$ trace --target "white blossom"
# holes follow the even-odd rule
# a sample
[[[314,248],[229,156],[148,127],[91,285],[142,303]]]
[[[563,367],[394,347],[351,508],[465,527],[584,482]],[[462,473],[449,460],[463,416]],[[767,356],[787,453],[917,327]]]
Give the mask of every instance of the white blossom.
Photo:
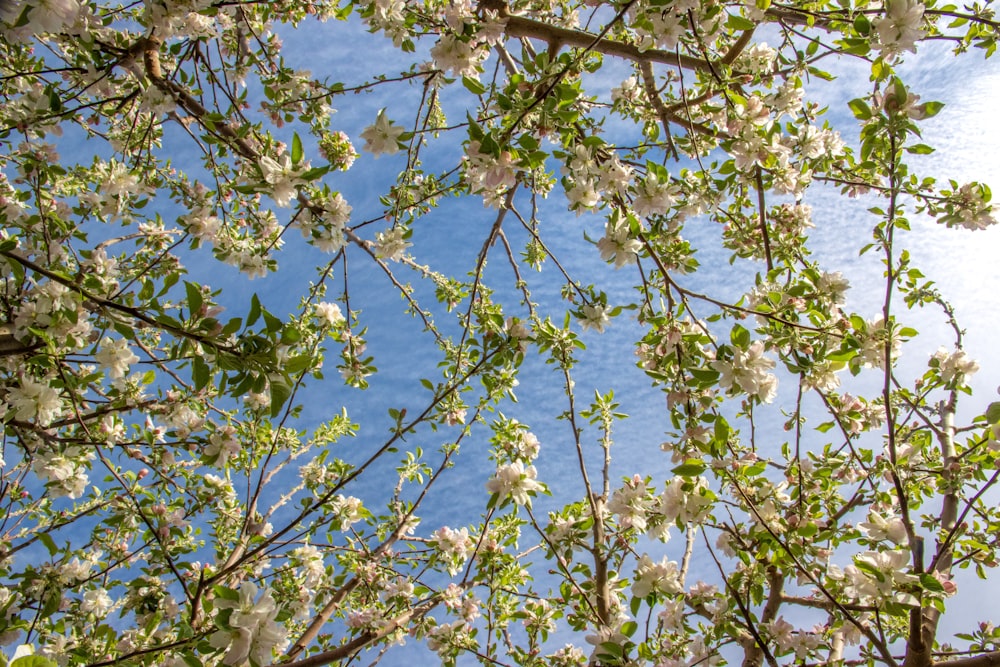
[[[106,337],[102,340],[99,351],[95,355],[95,359],[101,368],[108,370],[108,376],[112,378],[122,378],[129,373],[131,365],[138,361],[139,357],[133,353],[125,339],[114,339]]]
[[[862,364],[867,367],[883,368],[885,362],[887,339],[890,356],[890,360],[894,360],[899,354],[902,343],[895,328],[888,328],[883,318],[880,314],[871,320],[866,321],[862,333],[861,341],[862,345],[859,354]]]
[[[466,561],[474,545],[467,528],[462,528],[455,530],[445,526],[437,530],[433,535],[433,543],[437,549],[446,560],[448,573],[454,576]]]
[[[486,487],[491,494],[497,494],[501,499],[512,498],[518,505],[525,505],[530,504],[530,494],[544,489],[543,485],[535,480],[537,473],[533,464],[526,467],[518,461],[498,468],[495,475],[487,482]]]
[[[231,610],[228,621],[228,629],[220,628],[208,640],[215,649],[227,650],[222,662],[226,665],[243,665],[248,658],[258,665],[271,664],[273,653],[283,651],[288,644],[286,629],[275,621],[279,609],[269,589],[258,596],[258,587],[252,582],[247,581],[242,583],[238,592],[238,599],[218,598],[215,602],[216,611]]]
[[[288,207],[293,199],[298,195],[298,187],[302,182],[300,177],[301,169],[293,166],[289,155],[285,154],[280,156],[278,160],[265,156],[260,159],[260,166],[264,180],[271,186],[271,195],[278,207]]]
[[[30,33],[58,33],[72,26],[76,21],[81,9],[79,0],[32,0],[23,4],[30,6],[27,17],[29,22],[27,28]]]
[[[99,617],[105,616],[113,607],[113,603],[108,593],[104,588],[99,587],[85,592],[80,605],[80,610],[84,613],[92,613]]]
[[[377,257],[394,261],[398,261],[403,258],[406,249],[413,245],[405,239],[406,229],[402,227],[395,227],[391,229],[379,232],[376,235],[375,253]]]
[[[880,513],[873,510],[868,513],[868,521],[859,523],[858,528],[873,540],[890,540],[898,545],[903,545],[909,542],[904,522],[899,516],[884,516]]]
[[[925,5],[919,0],[886,0],[884,16],[876,19],[873,23],[878,35],[878,45],[884,55],[890,57],[902,51],[916,52],[916,42],[922,39],[927,32],[922,28]]]
[[[647,515],[651,508],[647,487],[639,475],[635,475],[632,479],[628,480],[621,488],[615,490],[608,501],[607,510],[618,517],[619,525],[624,528],[633,528],[639,531],[645,531],[647,524]]]
[[[379,112],[376,123],[365,128],[361,135],[365,142],[364,149],[377,157],[382,154],[395,154],[400,150],[399,141],[405,130],[400,126],[394,124],[386,115],[384,109]]]
[[[478,79],[480,64],[488,55],[488,50],[483,48],[477,48],[473,42],[464,40],[450,33],[446,33],[441,36],[437,44],[431,48],[430,54],[439,69],[450,72],[457,76],[463,76]]]
[[[332,327],[337,327],[345,321],[344,316],[340,308],[337,304],[328,302],[322,302],[316,305],[315,310],[316,317],[323,326]]]
[[[510,151],[502,150],[496,155],[482,149],[481,141],[469,141],[463,160],[464,176],[471,192],[483,194],[485,205],[497,208],[502,201],[504,193],[516,184],[518,166]]]
[[[653,593],[675,594],[683,592],[680,577],[680,571],[676,562],[668,561],[665,556],[659,563],[654,562],[647,554],[642,554],[637,566],[631,589],[634,596],[644,598]]]
[[[963,350],[959,349],[950,352],[942,346],[932,355],[932,359],[936,364],[942,380],[947,383],[954,381],[959,385],[966,385],[966,380],[979,370],[979,364],[968,356]]]
[[[955,207],[955,212],[944,217],[941,221],[950,226],[959,226],[971,230],[982,230],[996,224],[993,208],[989,201],[988,191],[984,185],[977,183],[970,183],[960,186],[953,196]]]
[[[242,449],[241,443],[235,436],[235,429],[229,426],[217,430],[210,435],[208,445],[205,449],[205,456],[216,465],[220,467],[225,467],[231,459],[237,456]]]
[[[603,261],[608,262],[613,260],[617,269],[635,262],[638,254],[642,247],[642,243],[637,239],[630,237],[630,230],[628,224],[622,221],[615,223],[609,220],[606,224],[605,235],[596,243]]]
[[[603,333],[606,327],[610,322],[610,309],[607,305],[599,303],[586,304],[581,307],[582,316],[581,321],[584,330],[593,329],[599,333]]]
[[[676,190],[669,181],[661,183],[656,174],[650,173],[635,186],[636,194],[633,204],[633,208],[638,216],[645,217],[652,215],[665,215],[676,199]]]
[[[7,401],[15,412],[16,418],[22,420],[37,419],[38,423],[47,424],[62,414],[62,400],[58,392],[47,382],[39,382],[30,377],[26,376],[21,380],[20,386],[9,387]]]
[[[742,391],[756,397],[763,402],[771,402],[776,395],[778,381],[776,375],[766,372],[775,367],[775,361],[764,357],[764,344],[760,341],[755,341],[745,350],[737,348],[734,352],[732,361],[726,361],[718,360],[711,362],[711,366],[720,373],[719,385],[724,389],[732,389],[737,387]]]
[[[852,598],[877,604],[894,599],[899,602],[911,602],[912,595],[904,593],[899,589],[918,581],[917,577],[906,572],[910,563],[909,553],[903,549],[892,551],[867,551],[855,557],[855,562],[863,567],[853,564],[844,568],[843,573],[845,580],[845,593]]]

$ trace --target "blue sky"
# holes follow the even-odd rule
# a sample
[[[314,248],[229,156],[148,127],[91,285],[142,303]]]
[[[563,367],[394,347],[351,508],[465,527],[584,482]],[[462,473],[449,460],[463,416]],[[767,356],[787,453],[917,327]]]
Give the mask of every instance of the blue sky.
[[[336,455],[359,462],[383,442],[392,425],[388,408],[419,409],[429,397],[419,378],[438,379],[437,357],[417,321],[403,314],[405,305],[379,268],[355,248],[350,249],[351,308],[359,311],[378,370],[366,393],[344,387],[336,370],[337,348],[331,343],[323,382],[313,380],[298,399],[305,402],[304,428],[345,407],[362,427],[357,437],[338,446]],[[982,180],[1000,192],[1000,133],[992,131],[993,116],[1000,103],[1000,69],[975,53],[958,62],[942,56],[939,46],[924,45],[906,67],[908,81],[923,100],[940,99],[948,103],[941,115],[925,123],[925,142],[940,148],[937,154],[911,161],[913,165],[958,181]],[[1000,356],[993,342],[1000,296],[999,234],[996,229],[975,234],[917,221],[907,243],[918,264],[956,305],[961,323],[969,330],[966,349],[983,367],[972,383],[978,400],[968,402],[966,417],[993,398],[1000,379]],[[629,419],[617,425],[614,477],[641,471],[662,484],[673,464],[658,448],[669,430],[663,396],[634,364],[633,343],[640,328],[627,313],[616,319],[605,334],[583,332],[588,349],[574,375],[579,403],[587,403],[594,392],[613,389]],[[538,474],[554,491],[554,498],[537,500],[539,512],[582,496],[568,425],[555,417],[567,407],[557,372],[535,355],[528,355],[517,390],[520,402],[502,407],[505,414],[529,424],[543,445]],[[368,34],[354,17],[348,24],[306,22],[299,31],[284,34],[286,60],[346,85],[360,84],[378,73],[405,70],[414,59],[398,52],[387,38]],[[880,309],[881,294],[864,286],[880,282],[881,268],[877,255],[856,256],[870,234],[871,218],[864,212],[870,201],[845,201],[831,189],[811,188],[807,200],[816,212],[812,248],[829,270],[841,270],[854,284],[848,304],[869,318]],[[223,289],[224,302],[237,314],[252,292],[279,316],[296,311],[307,282],[315,278],[312,268],[330,258],[304,245],[293,228],[279,257],[279,273],[251,282],[221,265],[191,261],[192,279]],[[436,270],[462,278],[471,267],[496,214],[474,196],[443,202],[441,208],[422,219],[415,228],[413,254]],[[599,239],[605,225],[599,215],[578,216],[568,210],[559,186],[541,207],[542,236],[573,275],[608,292],[612,304],[629,296],[636,274],[604,264],[584,235]],[[443,479],[422,512],[426,533],[441,525],[475,523],[488,498],[484,483],[494,469],[487,457],[489,431],[481,426],[465,444],[456,469]],[[361,151],[361,133],[383,107],[391,118],[408,127],[421,91],[418,84],[394,83],[334,99],[333,129],[347,132]],[[679,281],[693,290],[736,298],[749,288],[759,265],[729,262],[729,253],[718,246],[720,231],[707,221],[690,222],[686,233],[699,248],[700,272]],[[362,153],[350,172],[329,174],[325,182],[343,193],[353,208],[353,223],[383,216],[379,199],[404,165],[404,155],[375,157]],[[843,104],[869,90],[866,67],[856,61],[838,64],[839,81],[808,89],[814,100],[831,107],[829,117],[847,138],[856,132],[856,122]],[[916,377],[935,348],[951,342],[937,312],[913,314],[922,335],[910,345],[906,369]],[[559,314],[559,274],[550,262],[537,274],[524,270],[543,309]],[[493,250],[486,275],[513,314],[521,314],[499,244]],[[394,480],[391,458],[373,479],[366,477],[347,492],[369,499],[375,511]],[[446,90],[445,110],[452,122],[461,122],[473,97],[458,85]],[[459,160],[461,131],[428,153],[430,169]],[[423,429],[407,443],[431,452],[455,434]],[[612,65],[589,80],[595,91],[606,92],[624,76],[621,66]],[[981,613],[974,599],[984,588],[961,581],[957,604]],[[505,227],[516,254],[528,238],[511,217]],[[423,649],[408,649],[402,654],[391,653],[381,664],[403,665]],[[963,629],[968,617],[960,612],[946,616],[946,628]],[[792,384],[786,375],[778,403],[788,406]],[[596,462],[595,431],[587,432],[589,452]],[[379,221],[361,232],[368,239],[386,224]],[[845,384],[870,385],[870,379],[845,377]],[[417,287],[425,307],[432,304],[428,290]],[[782,421],[776,405],[769,423],[774,428]],[[322,162],[307,141],[307,158]],[[666,550],[677,558],[679,537]],[[775,448],[787,436],[776,429]],[[426,58],[429,40],[417,50]],[[392,264],[401,277],[409,270]],[[292,127],[281,136],[290,143]],[[326,299],[338,296],[333,286]],[[277,209],[280,219],[290,209]]]

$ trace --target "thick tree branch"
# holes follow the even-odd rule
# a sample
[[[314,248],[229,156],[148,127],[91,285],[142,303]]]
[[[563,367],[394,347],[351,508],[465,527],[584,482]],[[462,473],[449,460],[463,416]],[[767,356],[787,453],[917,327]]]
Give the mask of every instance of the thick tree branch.
[[[988,653],[955,659],[956,660],[938,661],[932,661],[933,667],[1000,667],[1000,650]]]
[[[640,50],[637,46],[616,40],[601,38],[587,32],[559,27],[519,16],[509,16],[506,20],[506,33],[513,38],[531,38],[553,43],[557,43],[576,48],[586,48],[607,55],[618,57],[635,62],[661,63],[695,71],[710,71],[710,66],[702,59],[657,49]]]

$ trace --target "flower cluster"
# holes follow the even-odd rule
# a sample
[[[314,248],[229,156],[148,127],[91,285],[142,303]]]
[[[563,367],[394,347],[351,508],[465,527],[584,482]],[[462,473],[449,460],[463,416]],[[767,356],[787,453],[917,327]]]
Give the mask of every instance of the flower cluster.
[[[967,384],[967,380],[980,369],[979,364],[968,356],[963,349],[957,349],[951,352],[942,346],[931,357],[930,364],[932,368],[936,368],[942,381],[947,384],[954,384],[960,386]]]
[[[659,562],[655,562],[646,554],[642,554],[636,569],[631,590],[634,596],[644,598],[652,594],[666,594],[671,595],[683,592],[680,576],[680,572],[677,563],[664,558]]]
[[[350,169],[358,155],[347,134],[341,131],[323,134],[318,143],[319,151],[334,169],[345,171]]]
[[[375,123],[365,128],[361,135],[365,142],[364,149],[377,157],[382,154],[393,155],[401,149],[401,142],[405,129],[397,125],[388,117],[384,109],[379,112]]]
[[[242,665],[248,660],[258,665],[269,664],[275,652],[283,651],[288,643],[285,627],[275,621],[279,611],[270,589],[258,594],[258,587],[253,582],[245,582],[230,596],[215,601],[216,614],[215,621],[220,628],[208,639],[212,647],[225,653],[222,663],[226,665]]]
[[[430,54],[436,66],[440,69],[461,76],[477,78],[483,62],[489,54],[488,49],[478,45],[473,41],[459,37],[450,33],[441,36],[435,46],[431,48]]]
[[[945,214],[939,217],[940,222],[950,227],[960,227],[971,230],[982,230],[996,224],[996,219],[991,201],[992,194],[989,188],[981,183],[969,183],[959,186],[953,182],[954,191],[946,191]]]
[[[468,559],[474,545],[467,528],[462,528],[455,530],[448,527],[443,527],[434,532],[432,543],[435,547],[447,565],[447,569],[450,574],[455,575]]]
[[[637,238],[632,238],[629,226],[626,221],[621,220],[613,221],[609,219],[606,225],[605,234],[597,243],[597,247],[600,252],[602,260],[606,262],[614,261],[615,268],[619,269],[635,262],[638,255],[642,248],[641,242]]]
[[[765,357],[764,343],[758,340],[749,345],[746,349],[735,348],[732,353],[732,358],[727,360],[722,359],[711,361],[711,366],[720,373],[719,384],[721,388],[732,391],[737,388],[765,403],[771,402],[776,397],[778,382],[777,377],[769,372],[775,365],[774,361]]]
[[[908,573],[910,560],[908,552],[901,550],[891,551],[867,551],[855,557],[854,564],[848,565],[841,571],[838,567],[831,565],[830,572],[831,578],[842,580],[845,592],[850,598],[866,604],[882,605],[890,601],[909,603],[914,600],[912,594],[904,592],[906,587],[918,581],[917,577]]]
[[[538,492],[545,490],[545,486],[536,480],[537,472],[533,464],[526,467],[522,462],[517,461],[499,467],[494,475],[486,484],[486,489],[490,494],[494,494],[502,500],[511,499],[518,505],[529,505],[532,497]]]
[[[403,258],[406,250],[413,245],[407,240],[408,234],[408,230],[403,227],[395,227],[391,229],[376,233],[375,252],[377,257],[397,262]]]
[[[891,58],[903,51],[916,52],[916,42],[923,38],[926,32],[923,26],[923,21],[925,6],[920,0],[886,0],[884,10],[886,14],[872,22],[877,32],[879,47],[883,56]]]
[[[336,253],[343,249],[346,243],[344,231],[351,214],[352,208],[340,193],[325,193],[314,198],[312,202],[313,206],[303,210],[300,215],[298,223],[302,236],[323,252]]]
[[[467,146],[463,160],[464,176],[471,192],[482,194],[485,204],[495,208],[499,208],[507,191],[516,183],[518,167],[514,154],[510,150],[484,151],[482,141],[471,140]]]
[[[310,168],[307,162],[293,165],[289,155],[284,154],[274,158],[263,156],[260,160],[260,169],[264,180],[270,187],[270,193],[276,204],[280,207],[287,207],[291,205],[291,201],[297,197],[299,188],[304,182],[301,175]]]

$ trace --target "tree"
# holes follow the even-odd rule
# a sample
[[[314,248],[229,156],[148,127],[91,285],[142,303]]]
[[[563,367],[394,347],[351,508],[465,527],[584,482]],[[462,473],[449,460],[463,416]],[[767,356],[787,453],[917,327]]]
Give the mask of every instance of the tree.
[[[979,367],[966,353],[957,313],[905,250],[911,223],[982,230],[995,222],[987,185],[940,181],[919,171],[921,122],[943,108],[906,84],[901,64],[930,39],[992,55],[998,28],[989,2],[961,7],[917,0],[782,2],[657,1],[308,2],[29,0],[2,5],[0,242],[3,453],[0,636],[19,665],[320,665],[391,659],[409,636],[436,653],[443,664],[531,665],[862,664],[975,667],[1000,663],[1000,633],[985,621],[955,639],[938,635],[959,568],[986,579],[997,562],[1000,404],[975,400],[968,381]],[[809,243],[820,191],[840,202],[857,197],[873,234],[857,244],[884,264],[876,314],[850,311],[847,277],[814,261]],[[580,386],[577,373],[605,330],[617,336],[604,377],[610,386],[632,352],[660,399],[668,440],[655,467],[614,442],[623,408],[611,388]],[[325,64],[316,76],[295,66],[299,35],[362,40],[398,48],[395,59]],[[809,97],[849,59],[864,64],[867,90],[847,104],[855,120],[833,128]],[[366,342],[389,327],[372,295],[398,295],[405,313],[406,368],[378,370]],[[914,307],[937,307],[952,334],[927,363],[905,357]],[[358,153],[333,110],[365,109],[360,151],[385,157],[363,178],[399,173],[376,195],[350,180]],[[714,243],[746,278],[725,294],[692,289],[698,276],[731,270],[695,260]],[[390,421],[348,410],[382,374],[397,372],[399,395],[379,397]],[[517,394],[560,405],[558,424],[528,424],[514,418]],[[445,249],[427,230],[457,212],[470,220],[466,235]],[[554,219],[602,220],[603,237],[563,239]],[[601,258],[599,270],[573,273],[582,255]],[[265,279],[259,294],[248,294],[237,276]],[[538,439],[559,429],[561,447]]]

